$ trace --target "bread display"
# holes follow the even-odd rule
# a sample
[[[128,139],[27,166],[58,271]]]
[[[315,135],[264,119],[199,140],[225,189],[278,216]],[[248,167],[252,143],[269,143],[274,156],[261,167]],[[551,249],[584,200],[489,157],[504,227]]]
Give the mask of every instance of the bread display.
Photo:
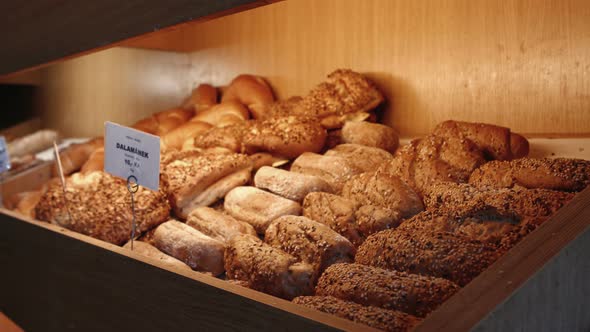
[[[247,287],[289,300],[302,295],[309,295],[313,293],[313,281],[316,277],[310,264],[300,262],[293,256],[281,250],[266,244],[256,237],[251,235],[244,234],[233,237],[230,241],[224,255],[226,274],[230,280],[242,280]]]
[[[254,183],[256,187],[264,189],[291,200],[300,202],[305,198],[308,193],[315,192],[333,192],[332,187],[324,180],[316,176],[292,172],[267,166],[264,166],[257,171],[254,177]]]
[[[399,139],[398,135],[393,128],[385,125],[363,121],[355,122],[349,121],[344,124],[342,131],[342,139],[343,143],[357,144],[366,146],[379,148],[392,153],[399,147]]]
[[[148,243],[140,241],[133,241],[133,251],[142,255],[153,259],[167,266],[183,269],[191,269],[191,267],[179,260],[171,256],[167,255],[153,246]],[[123,247],[131,250],[131,242],[127,242]]]
[[[194,270],[198,271],[211,273],[215,276],[222,274],[224,271],[223,257],[224,253],[224,244],[183,223],[174,220],[170,220],[156,227],[153,237],[153,241],[156,248],[169,255],[183,262],[189,266]]]
[[[104,141],[102,137],[98,137],[90,140],[84,143],[73,144],[64,150],[59,152],[63,173],[65,175],[69,175],[76,171],[80,170],[90,157],[94,151],[103,147]],[[59,172],[55,163],[52,169],[52,176],[59,176]],[[101,168],[95,170],[103,170]]]
[[[330,155],[323,155],[307,152],[297,158],[293,163],[290,169],[293,172],[316,176],[327,182],[333,188],[334,192],[339,193],[344,185],[345,182],[349,180],[355,175],[362,173],[364,171],[354,164],[354,163],[343,157]]]
[[[499,188],[511,188],[515,186],[519,186],[527,188],[537,188],[568,191],[580,191],[587,187],[590,183],[590,161],[578,159],[568,159],[564,158],[548,159],[544,159],[523,158],[510,161],[494,161],[486,164],[475,170],[469,179],[469,183],[479,187],[485,186]]]
[[[181,150],[186,141],[192,143],[195,137],[200,135],[213,127],[214,126],[206,122],[198,121],[191,121],[183,124],[170,131],[161,137],[161,151],[177,150]]]
[[[302,296],[294,299],[293,303],[324,312],[375,328],[385,331],[409,331],[420,322],[420,318],[395,310],[389,310],[372,306],[365,306],[349,301],[341,300],[331,296]]]
[[[205,122],[217,127],[222,127],[247,120],[250,118],[248,110],[243,104],[233,100],[229,100],[221,103],[213,105],[207,109],[200,112],[191,119],[190,122]]]
[[[320,278],[316,287],[316,296],[330,296],[368,306],[373,306],[385,309],[401,311],[422,318],[435,309],[459,290],[457,285],[448,280],[389,270],[358,264],[334,264],[325,271]]]
[[[281,216],[288,215],[300,215],[301,211],[301,207],[299,203],[262,190],[255,187],[243,186],[245,187],[237,187],[231,190],[225,197],[224,208],[230,215],[239,220],[245,221],[254,227],[258,234],[264,234],[266,230],[272,221]]]
[[[137,122],[131,126],[132,128],[158,136],[162,136],[183,124],[187,122],[190,118],[194,116],[194,110],[190,110],[179,108],[174,108],[172,109],[156,113]]]
[[[317,272],[318,277],[329,266],[336,263],[350,262],[354,261],[355,249],[351,242],[325,225],[314,221],[305,217],[297,216],[283,216],[274,220],[267,228],[265,234],[265,242],[290,254],[302,261],[311,264]]]
[[[217,103],[218,98],[217,93],[217,89],[213,86],[209,84],[201,84],[193,90],[191,94],[183,103],[182,107],[186,109],[193,110],[197,114],[211,107]]]
[[[132,223],[132,214],[130,196],[124,181],[102,172],[95,172],[85,175],[78,173],[68,179],[65,199],[61,183],[51,183],[35,208],[35,216],[40,220],[45,221],[115,244],[122,245],[128,240],[131,233]],[[138,233],[144,232],[169,219],[170,207],[163,192],[154,192],[141,187],[135,195],[135,210]]]
[[[209,207],[198,207],[189,214],[187,219],[186,224],[192,227],[206,235],[225,244],[229,242],[233,237],[242,234],[256,235],[255,229],[249,224],[245,222],[239,221],[227,214]]]
[[[224,197],[231,189],[244,184],[250,180],[251,174],[251,163],[247,156],[240,154],[201,153],[194,156],[173,161],[164,167],[162,171],[162,185],[177,216],[185,219],[192,210],[200,206],[207,206]]]
[[[500,257],[504,253],[498,251],[495,245],[470,239],[462,234],[425,229],[413,232],[407,232],[403,230],[392,229],[379,232],[369,236],[365,242],[359,246],[355,259],[357,263],[388,269],[447,279],[456,283],[461,286],[465,285]]]

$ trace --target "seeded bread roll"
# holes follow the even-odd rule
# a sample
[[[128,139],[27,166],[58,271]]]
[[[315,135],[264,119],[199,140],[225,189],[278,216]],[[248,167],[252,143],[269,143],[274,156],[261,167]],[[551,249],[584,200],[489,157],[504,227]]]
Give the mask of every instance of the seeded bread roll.
[[[247,106],[251,113],[253,118],[258,119],[265,117],[270,106],[274,101],[274,96],[270,87],[266,81],[262,77],[246,74],[242,74],[233,79],[226,91],[224,91],[221,100],[222,102],[231,101],[238,101]]]
[[[357,122],[347,121],[342,128],[342,138],[344,143],[350,143],[379,148],[392,153],[399,147],[399,139],[398,135],[393,128],[382,124],[372,123],[364,121]]]
[[[170,267],[174,267],[182,269],[191,269],[188,265],[181,261],[177,259],[162,252],[155,247],[145,242],[139,241],[133,241],[133,251],[142,255],[153,259],[158,261],[163,264]],[[131,243],[129,240],[123,247],[131,250]]]
[[[413,188],[415,192],[421,195],[430,185],[440,182],[456,182],[460,183],[467,182],[471,173],[485,161],[482,151],[470,140],[451,137],[442,138],[430,135],[422,139],[416,139],[396,151],[393,161],[381,166],[380,170],[400,177]]]
[[[224,272],[223,260],[224,250],[224,244],[210,237],[183,223],[173,220],[169,220],[156,228],[153,239],[154,245],[160,250],[184,262],[194,270],[204,272],[208,272],[216,276]]]
[[[164,167],[162,173],[162,186],[167,194],[176,215],[184,220],[192,210],[200,206],[208,206],[223,198],[231,189],[249,182],[251,175],[251,161],[246,155],[238,154],[227,154],[205,153],[173,161]]]
[[[477,187],[511,188],[515,186],[521,186],[527,188],[536,188],[567,191],[580,191],[587,187],[590,182],[590,161],[578,159],[573,159],[561,158],[551,159],[547,158],[543,159],[522,158],[510,161],[494,161],[486,164],[475,170],[469,179],[469,183]]]
[[[245,151],[244,138],[245,134],[252,125],[252,121],[245,121],[243,122],[234,123],[230,125],[222,127],[215,127],[195,137],[193,146],[196,148],[209,149],[207,148],[224,147],[236,153],[244,153]]]
[[[307,195],[303,202],[303,215],[308,218],[327,225],[333,230],[350,240],[353,244],[357,245],[361,243],[364,239],[359,230],[356,221],[355,211],[359,208],[358,204],[351,200],[346,198],[328,193],[314,192]]]
[[[360,169],[364,172],[372,171],[381,165],[393,161],[393,156],[388,152],[380,148],[376,148],[357,144],[340,144],[329,150],[325,154],[325,156],[338,156],[346,159],[356,167]]]
[[[187,220],[187,225],[188,225],[213,238],[225,244],[226,244],[235,236],[241,234],[247,234],[256,235],[256,232],[252,226],[245,222],[239,221],[228,215],[222,212],[209,207],[198,207],[189,214]]]
[[[457,292],[460,288],[455,284],[447,280],[402,272],[385,270],[380,268],[356,264],[333,264],[322,274],[316,287],[316,296],[332,296],[343,300],[355,302],[359,304],[393,310],[397,310],[420,317],[424,317]]]
[[[333,192],[331,186],[324,180],[316,176],[292,172],[267,166],[264,166],[257,171],[254,178],[254,183],[256,187],[267,190],[286,198],[294,201],[301,202],[309,192]]]
[[[217,103],[217,89],[209,84],[201,84],[193,90],[191,94],[183,103],[183,108],[191,110],[194,110],[197,114],[211,107]]]
[[[129,238],[131,231],[132,210],[128,191],[124,181],[102,172],[93,172],[86,175],[77,172],[67,180],[66,200],[65,201],[61,183],[57,182],[51,183],[35,208],[35,215],[40,220],[50,222],[77,232],[97,238],[118,245],[124,244]],[[170,207],[163,192],[154,192],[140,186],[134,197],[138,234],[146,231],[167,220],[169,216]]]
[[[421,231],[411,232],[396,229],[382,231],[372,235],[359,247],[355,258],[355,262],[366,265],[424,275],[443,278],[450,280],[461,286],[465,285],[495,261],[503,254],[494,245],[470,239],[464,235],[427,229]]]
[[[355,176],[344,185],[342,192],[343,196],[351,199],[362,205],[374,205],[394,211],[397,211],[402,218],[408,218],[420,212],[424,209],[421,199],[405,182],[398,177],[385,172],[367,172]]]
[[[224,256],[227,279],[244,281],[244,286],[279,297],[290,300],[298,296],[312,294],[315,277],[312,266],[306,263],[298,262],[295,257],[279,249],[274,248],[263,242],[255,236],[244,234],[235,236],[231,239]]]
[[[384,309],[372,306],[365,306],[349,301],[341,300],[331,296],[302,296],[294,299],[293,303],[340,317],[362,324],[385,331],[390,331],[395,332],[412,330],[420,321],[417,317],[404,313],[400,311]]]
[[[355,249],[351,242],[325,225],[314,221],[305,217],[293,216],[283,216],[276,219],[270,224],[265,233],[265,242],[294,256],[301,261],[309,263],[313,266],[318,276],[329,266],[335,263],[352,262],[354,259]]]
[[[311,175],[319,177],[329,183],[336,193],[339,193],[344,185],[344,183],[350,179],[355,175],[363,172],[363,170],[355,166],[353,163],[342,157],[336,156],[319,155],[319,154],[307,152],[298,157],[291,166],[290,170],[293,172]]]
[[[299,203],[262,190],[255,187],[243,186],[245,187],[237,187],[233,189],[225,196],[224,205],[225,211],[235,218],[248,223],[254,227],[258,234],[264,234],[270,223],[275,219],[281,216],[288,215],[299,215],[301,212],[301,207]]]

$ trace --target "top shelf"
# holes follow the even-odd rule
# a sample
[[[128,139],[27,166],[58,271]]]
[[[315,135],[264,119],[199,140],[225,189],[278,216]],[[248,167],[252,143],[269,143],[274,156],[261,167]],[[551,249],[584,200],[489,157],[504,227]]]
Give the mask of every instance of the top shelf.
[[[2,51],[0,55],[0,76],[21,71],[110,46],[137,36],[167,28],[189,21],[201,21],[226,15],[268,4],[280,0],[172,0],[168,1],[152,0],[135,0],[121,1],[117,0],[87,1],[36,0],[31,2],[14,2],[6,1],[0,2],[0,13],[4,13],[0,22],[0,40],[2,44]]]

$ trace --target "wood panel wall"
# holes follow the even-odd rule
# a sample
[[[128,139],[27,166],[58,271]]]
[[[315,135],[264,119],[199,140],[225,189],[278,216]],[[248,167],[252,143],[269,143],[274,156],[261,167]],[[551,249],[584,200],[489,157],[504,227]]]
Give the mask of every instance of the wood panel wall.
[[[49,105],[48,123],[77,133],[96,132],[96,128],[86,122],[97,123],[107,118],[122,121],[173,105],[189,89],[203,82],[225,85],[238,73],[253,73],[266,76],[281,98],[305,93],[335,68],[347,67],[365,73],[375,80],[388,99],[384,120],[406,137],[425,134],[438,122],[448,119],[488,122],[512,127],[517,132],[540,135],[590,135],[590,2],[583,0],[507,0],[499,1],[477,0],[289,0],[205,22],[182,25],[175,29],[152,34],[126,45],[138,48],[163,49],[176,53],[117,50],[104,56],[94,55],[80,60],[81,73],[62,64],[49,70],[48,79],[51,93],[57,94]],[[176,86],[152,84],[156,72],[175,80]],[[93,81],[94,61],[100,64],[100,82]],[[188,54],[189,66],[178,52]],[[105,114],[97,115],[97,108],[109,110]],[[80,114],[75,121],[70,114]],[[75,128],[81,120],[84,126]],[[149,88],[140,87],[149,83]]]
[[[386,121],[406,136],[425,133],[440,121],[450,118],[497,123],[525,133],[590,133],[590,2],[583,0],[447,0],[443,1],[421,0],[290,0],[196,25],[158,38],[184,51],[194,50],[191,56],[193,66],[192,79],[195,84],[202,81],[224,84],[237,74],[247,72],[260,74],[268,78],[281,98],[304,93],[334,68],[347,67],[366,73],[377,82],[390,101]],[[158,43],[147,38],[142,46],[158,47]]]
[[[183,53],[125,48],[114,48],[50,66],[42,71],[42,97],[41,108],[42,120],[45,127],[59,130],[64,136],[77,137],[86,137],[103,135],[104,122],[108,120],[128,125],[152,113],[176,106],[188,95],[188,74],[190,66],[188,55]]]

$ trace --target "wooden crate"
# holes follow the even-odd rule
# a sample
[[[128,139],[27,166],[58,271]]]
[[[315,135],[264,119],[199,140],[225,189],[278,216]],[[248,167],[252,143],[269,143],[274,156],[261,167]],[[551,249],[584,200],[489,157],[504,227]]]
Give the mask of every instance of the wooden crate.
[[[156,111],[175,106],[199,83],[227,84],[234,75],[249,71],[267,78],[280,98],[304,93],[336,68],[348,67],[367,74],[385,94],[389,103],[382,109],[384,122],[396,128],[404,138],[427,134],[437,122],[451,119],[502,124],[533,139],[531,156],[590,157],[590,19],[590,4],[582,0],[431,1],[379,0],[291,0],[204,22],[208,18],[275,1],[219,1],[223,9],[208,7],[204,1],[175,1],[168,9],[154,0],[150,11],[134,1],[123,11],[105,4],[88,22],[89,13],[59,22],[59,1],[43,0],[53,11],[41,22],[10,37],[23,43],[5,43],[7,51],[0,55],[0,74],[52,63],[31,76],[44,89],[42,123],[72,136],[101,135],[105,119],[127,124]],[[225,330],[363,330],[367,328],[201,274],[167,268],[127,250],[44,223],[35,222],[2,209],[0,219],[0,309],[26,330],[129,330],[200,329]],[[585,191],[427,318],[417,330],[582,330],[590,328],[590,318],[582,311],[590,307],[590,190]],[[40,45],[29,45],[42,24],[50,29],[46,42],[56,46],[50,52]],[[128,15],[121,29],[97,29],[101,21]],[[189,23],[126,40],[150,30],[201,17],[199,24]],[[7,20],[0,30],[8,33],[11,21]],[[24,18],[29,6],[14,16]],[[14,75],[0,80],[19,81]],[[65,56],[73,59],[56,63]]]

